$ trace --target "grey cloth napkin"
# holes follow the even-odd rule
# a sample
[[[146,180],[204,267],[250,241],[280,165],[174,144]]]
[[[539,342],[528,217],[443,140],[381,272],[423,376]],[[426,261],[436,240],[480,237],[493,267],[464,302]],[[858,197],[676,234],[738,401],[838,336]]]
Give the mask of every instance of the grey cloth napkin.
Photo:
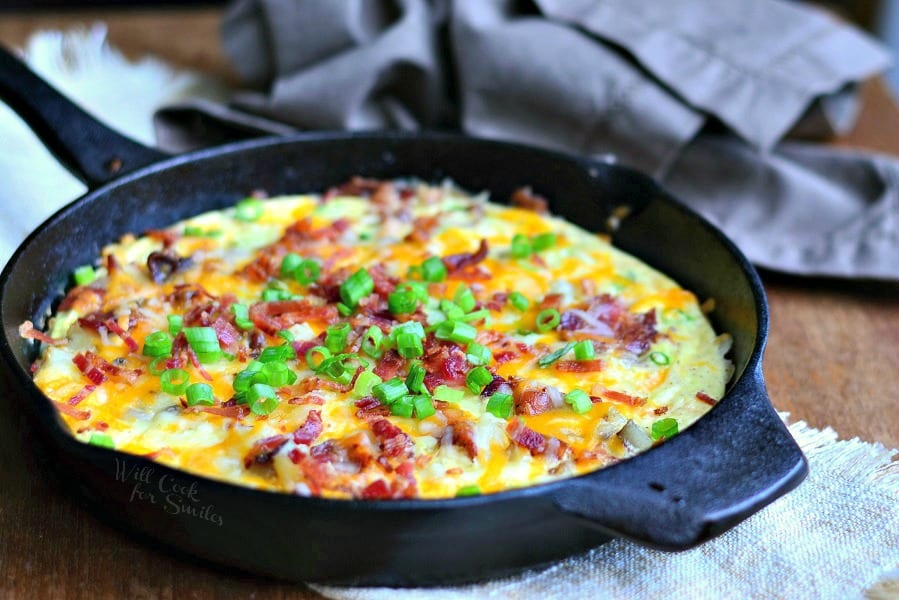
[[[182,105],[158,114],[160,143],[185,148],[197,132],[218,130],[234,116],[245,125],[251,118],[261,131],[283,133],[285,124],[300,129],[457,128],[472,135],[519,141],[581,154],[607,156],[652,174],[686,202],[723,228],[756,264],[790,273],[899,279],[899,160],[784,140],[788,134],[806,139],[827,137],[851,127],[859,104],[853,85],[884,68],[890,60],[884,49],[858,30],[808,6],[777,0],[666,0],[533,0],[238,0],[232,4],[222,27],[224,48],[252,90],[236,94],[227,110]],[[190,118],[201,123],[183,135]]]

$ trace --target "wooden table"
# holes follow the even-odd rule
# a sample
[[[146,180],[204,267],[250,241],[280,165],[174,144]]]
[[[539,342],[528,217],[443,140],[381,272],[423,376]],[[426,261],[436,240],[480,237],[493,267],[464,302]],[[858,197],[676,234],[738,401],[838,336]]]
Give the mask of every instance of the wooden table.
[[[17,405],[0,389],[0,516],[0,596],[46,598],[135,598],[218,597],[314,598],[319,596],[306,588],[230,574],[184,562],[139,543],[98,522],[58,488],[36,474],[27,431],[16,414]],[[818,428],[832,426],[844,438],[858,437],[899,448],[899,284],[792,277],[763,272],[771,309],[771,332],[764,366],[773,405]],[[19,46],[32,31],[106,21],[112,43],[134,58],[147,54],[159,55],[177,66],[196,68],[236,81],[217,44],[218,9],[110,12],[0,13],[0,43]],[[899,155],[899,110],[882,82],[875,80],[863,86],[864,108],[855,131],[834,143]]]

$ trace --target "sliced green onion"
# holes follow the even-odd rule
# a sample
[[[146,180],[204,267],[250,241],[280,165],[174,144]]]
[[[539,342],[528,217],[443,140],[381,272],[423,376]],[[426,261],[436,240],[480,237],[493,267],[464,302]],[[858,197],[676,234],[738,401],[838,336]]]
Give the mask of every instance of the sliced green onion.
[[[73,275],[76,285],[82,286],[87,285],[96,279],[96,273],[92,265],[84,265],[74,269]]]
[[[470,324],[459,321],[446,320],[440,323],[435,330],[434,334],[437,339],[448,340],[462,344],[467,344],[473,341],[477,334],[477,329]]]
[[[423,384],[426,373],[425,369],[422,365],[415,363],[410,366],[405,382],[408,389],[412,392],[418,394],[423,394],[427,393],[427,390]]]
[[[360,300],[373,292],[374,286],[373,280],[369,274],[365,269],[359,269],[348,278],[340,287],[340,295],[343,302],[350,307],[355,308]]]
[[[292,385],[297,379],[297,375],[289,368],[285,362],[269,362],[264,364],[261,372],[267,377],[267,383],[273,387],[278,388],[288,385]]]
[[[423,355],[424,352],[421,338],[411,333],[401,333],[396,338],[397,351],[403,358],[415,358]]]
[[[299,255],[295,253],[288,253],[282,259],[280,267],[280,276],[283,280],[293,276],[293,272],[298,268],[303,261],[303,258]]]
[[[379,358],[383,353],[381,346],[384,335],[379,327],[372,325],[364,334],[360,348],[364,353],[373,358]]]
[[[275,288],[269,288],[262,291],[262,300],[266,302],[285,301],[285,300],[300,299],[301,296],[292,293],[288,290],[284,290]]]
[[[327,347],[319,345],[311,348],[306,352],[305,359],[309,368],[316,371],[324,361],[332,357],[332,354]]]
[[[190,347],[199,355],[216,353],[221,351],[219,343],[215,329],[211,327],[185,327],[183,331]]]
[[[595,349],[592,342],[589,340],[582,340],[575,343],[573,349],[576,360],[592,360],[595,356]]]
[[[653,440],[668,439],[678,434],[679,430],[677,421],[673,418],[664,418],[653,423],[651,430],[651,436]]]
[[[469,322],[472,321],[478,321],[484,319],[488,319],[490,316],[490,311],[485,308],[475,311],[471,312],[459,318],[458,320]]]
[[[545,332],[553,329],[561,322],[561,316],[558,310],[553,308],[548,308],[538,313],[536,320],[536,326],[539,332]]]
[[[655,351],[650,354],[650,358],[652,362],[658,365],[663,366],[670,364],[670,357],[666,354],[662,352]]]
[[[109,435],[101,433],[91,433],[91,434],[88,440],[89,444],[96,446],[112,449],[115,447],[113,439]]]
[[[155,331],[146,336],[143,349],[143,355],[150,357],[162,357],[170,355],[172,351],[173,339],[169,333],[164,331]]]
[[[525,311],[529,308],[530,304],[529,300],[525,296],[519,292],[514,291],[509,294],[508,300],[514,307],[520,311]]]
[[[536,235],[532,239],[532,245],[534,252],[539,252],[545,250],[554,246],[557,241],[557,237],[555,233],[545,233]]]
[[[418,419],[424,419],[436,413],[436,410],[430,397],[426,395],[417,395],[412,397],[412,403],[415,409],[415,414]]]
[[[278,400],[275,390],[271,386],[264,384],[258,383],[252,385],[246,393],[245,397],[250,409],[254,414],[261,415],[267,415],[274,411],[278,404]]]
[[[295,338],[292,332],[286,329],[281,329],[276,335],[289,343],[293,342]]]
[[[395,291],[400,292],[411,292],[419,302],[425,303],[429,297],[427,286],[427,284],[423,282],[413,281],[406,281],[400,283],[396,286]]]
[[[194,383],[187,387],[186,392],[186,399],[188,406],[192,406],[201,405],[210,406],[214,405],[213,387],[206,383]]]
[[[183,235],[187,237],[218,237],[223,233],[219,230],[213,229],[206,230],[200,227],[194,226],[186,226],[184,230]]]
[[[473,484],[469,485],[463,486],[457,489],[456,493],[456,497],[463,497],[476,496],[481,494],[479,486]]]
[[[463,318],[465,314],[464,310],[453,302],[446,299],[442,299],[439,304],[439,308],[445,315],[447,320],[457,320]]]
[[[522,234],[515,234],[512,239],[510,249],[510,255],[514,258],[521,259],[528,258],[532,252],[532,245],[528,237]]]
[[[406,290],[407,291],[397,291],[391,292],[388,296],[388,307],[391,313],[396,314],[406,314],[415,312],[417,306],[418,300],[414,292]]]
[[[233,382],[232,386],[235,392],[242,393],[247,392],[252,385],[258,383],[269,384],[269,379],[265,372],[261,370],[257,371],[251,371],[247,369],[237,374]],[[269,363],[272,364],[284,364],[282,363]]]
[[[190,377],[188,372],[183,369],[168,369],[161,374],[160,379],[160,383],[162,391],[169,394],[179,396],[185,393],[188,386]]]
[[[293,271],[293,276],[296,281],[303,285],[308,285],[315,282],[319,279],[321,272],[321,266],[315,259],[304,259]]]
[[[424,329],[421,323],[417,321],[408,321],[395,327],[391,331],[390,336],[393,342],[395,342],[398,336],[402,334],[410,334],[423,340],[426,336]]]
[[[247,198],[238,202],[235,207],[234,218],[241,221],[257,221],[261,216],[264,209],[263,203],[259,200],[254,198]]]
[[[341,352],[346,348],[348,335],[351,330],[351,326],[348,322],[344,322],[327,327],[324,344],[333,355]]]
[[[453,302],[465,313],[467,313],[474,309],[476,305],[476,300],[472,292],[468,286],[460,285],[456,290],[453,297]]]
[[[413,411],[414,410],[413,397],[409,395],[405,395],[390,404],[390,411],[392,415],[408,418],[412,417]]]
[[[583,414],[590,411],[592,407],[592,401],[587,393],[580,389],[575,389],[564,395],[564,401],[571,406],[574,411],[578,414]]]
[[[183,317],[179,315],[168,315],[167,319],[169,326],[169,333],[173,336],[178,335],[181,331],[183,327]]]
[[[538,360],[538,365],[541,367],[546,367],[554,363],[571,350],[575,344],[574,342],[569,342],[562,347]]]
[[[150,374],[154,376],[158,376],[162,374],[166,369],[165,364],[168,359],[168,356],[160,356],[155,358],[150,362],[149,369]],[[160,364],[164,365],[160,368]]]
[[[512,394],[500,393],[494,393],[489,399],[486,406],[486,411],[499,418],[507,419],[512,415],[514,402]]]
[[[480,394],[487,385],[493,381],[493,376],[483,365],[472,369],[466,374],[466,387],[473,393]]]
[[[439,385],[434,390],[433,396],[435,399],[447,402],[456,403],[460,402],[464,396],[464,390],[452,388],[446,385]]]
[[[353,389],[353,394],[358,398],[371,395],[373,387],[383,382],[381,377],[370,371],[362,371],[356,379]]]
[[[489,364],[493,358],[491,350],[487,347],[476,342],[471,342],[468,346],[466,352],[466,357],[471,364],[477,366],[484,366]]]
[[[277,346],[265,347],[257,359],[262,363],[275,362],[285,362],[296,357],[296,353],[291,344],[288,343]]]
[[[389,405],[395,402],[402,397],[407,395],[409,391],[404,381],[398,377],[373,386],[372,391],[372,395],[379,400],[382,404]]]
[[[429,282],[441,282],[447,277],[447,270],[442,260],[438,257],[432,256],[425,260],[421,266],[421,271],[422,279]]]
[[[353,309],[341,302],[339,302],[336,304],[338,312],[341,316],[346,317],[351,315]]]

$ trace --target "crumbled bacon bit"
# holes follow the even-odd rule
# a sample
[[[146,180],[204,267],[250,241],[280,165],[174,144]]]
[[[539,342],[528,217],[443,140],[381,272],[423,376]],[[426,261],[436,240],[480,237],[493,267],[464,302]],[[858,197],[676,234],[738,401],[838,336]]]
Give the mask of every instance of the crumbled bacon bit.
[[[249,310],[249,317],[259,329],[271,335],[276,335],[281,329],[286,329],[295,324],[310,321],[322,321],[328,323],[332,323],[338,319],[338,313],[336,307],[331,305],[319,305],[311,303],[308,299],[267,302],[259,302],[252,305]]]
[[[704,392],[700,391],[701,392],[697,392],[696,397],[699,400],[711,406],[715,406],[718,401]]]
[[[385,480],[381,479],[377,479],[362,490],[361,495],[362,499],[387,499],[392,497],[391,491]]]
[[[442,214],[437,214],[417,217],[413,220],[411,232],[405,236],[404,240],[408,242],[426,243],[430,238],[433,231],[439,224]]]
[[[668,412],[669,408],[668,406],[663,406],[657,408],[653,410],[653,413],[658,416],[664,415]]]
[[[394,350],[392,349],[385,352],[378,361],[373,371],[377,375],[385,381],[394,377],[405,363],[404,359]]]
[[[83,387],[77,393],[67,400],[66,404],[70,406],[77,406],[81,402],[88,396],[96,389],[96,385],[88,384]]]
[[[594,359],[592,360],[563,360],[557,361],[554,365],[555,370],[562,372],[576,372],[580,373],[589,372],[596,372],[601,371],[603,365],[601,359]]]
[[[427,373],[424,384],[431,390],[441,384],[458,385],[464,381],[468,365],[465,353],[459,345],[453,342],[437,340],[429,336],[424,343],[424,354],[422,361]]]
[[[474,460],[478,454],[478,449],[476,444],[474,426],[468,421],[462,420],[452,424],[452,438],[453,444],[460,446],[466,451],[470,459]]]
[[[321,434],[323,427],[320,410],[311,410],[308,415],[304,423],[293,433],[293,439],[296,444],[304,444],[309,445]]]
[[[548,203],[546,199],[538,195],[533,193],[530,187],[523,187],[516,190],[512,195],[510,200],[512,205],[521,208],[534,211],[539,214],[544,214],[548,212]]]
[[[105,294],[105,290],[96,288],[89,286],[74,286],[66,295],[57,308],[59,312],[71,310],[77,306],[80,313],[85,313],[99,311],[102,305],[102,301]]]
[[[75,408],[64,402],[52,401],[54,405],[60,412],[77,420],[85,420],[89,419],[91,414],[89,410],[80,410]]]
[[[130,334],[123,329],[114,318],[109,318],[104,323],[107,329],[120,337],[125,343],[130,352],[136,352],[139,350],[139,346]]]
[[[154,282],[158,284],[166,280],[172,275],[190,265],[192,261],[189,257],[180,257],[171,250],[167,249],[162,251],[155,251],[149,254],[147,261],[147,266],[151,277]]]
[[[276,435],[257,440],[243,459],[245,468],[249,468],[254,464],[264,464],[270,462],[273,456],[288,440],[287,436],[283,435]]]
[[[406,453],[411,445],[411,439],[399,428],[386,419],[382,418],[371,423],[371,429],[381,442],[380,446],[384,455],[390,457],[396,457]]]
[[[546,387],[527,387],[523,389],[515,388],[513,395],[516,414],[536,415],[541,414],[553,408],[553,403],[548,392]]]
[[[518,418],[510,420],[506,430],[511,440],[520,446],[530,451],[531,455],[539,455],[544,453],[546,449],[546,438],[541,434],[525,426]]]
[[[55,339],[44,333],[34,328],[33,323],[29,320],[27,320],[19,326],[18,331],[20,337],[27,339],[33,339],[51,345],[62,345],[66,343],[67,339]]]
[[[489,250],[489,246],[487,240],[482,238],[479,244],[477,251],[473,253],[462,253],[450,255],[441,258],[448,271],[449,276],[473,267],[486,258]]]
[[[564,295],[559,293],[551,293],[544,296],[539,305],[540,310],[553,308],[556,309],[560,308]]]
[[[622,392],[605,389],[599,390],[599,395],[609,400],[625,404],[636,407],[642,406],[647,402],[646,398],[630,395]]]
[[[358,418],[369,420],[378,417],[385,417],[390,414],[390,410],[388,406],[382,404],[375,398],[371,396],[366,396],[355,402],[355,406],[359,409],[355,413]]]

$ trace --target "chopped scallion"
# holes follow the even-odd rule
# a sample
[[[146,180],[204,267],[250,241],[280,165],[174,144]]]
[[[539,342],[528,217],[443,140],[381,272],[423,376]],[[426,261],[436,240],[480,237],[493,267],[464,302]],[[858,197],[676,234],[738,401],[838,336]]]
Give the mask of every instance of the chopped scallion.
[[[356,379],[353,389],[353,394],[358,398],[371,395],[374,386],[382,383],[381,377],[370,371],[362,371]]]
[[[486,406],[486,411],[499,418],[507,419],[512,415],[513,409],[513,398],[511,394],[501,393],[494,393],[489,399]]]
[[[413,363],[410,367],[405,382],[408,389],[412,392],[418,394],[422,394],[427,393],[427,390],[423,384],[426,372],[423,366],[417,363]]]
[[[532,245],[534,252],[539,252],[552,247],[556,244],[557,240],[556,234],[550,232],[536,235],[532,239]]]
[[[652,362],[658,365],[663,366],[670,364],[670,357],[666,354],[662,352],[656,351],[650,354],[650,358]]]
[[[555,328],[561,322],[561,316],[558,310],[553,308],[548,308],[538,313],[536,320],[536,326],[539,332],[546,332]]]
[[[673,418],[664,418],[653,423],[651,430],[651,436],[653,440],[667,439],[677,435],[679,431],[678,422]]]
[[[327,347],[319,345],[311,348],[306,352],[305,359],[309,368],[315,371],[319,368],[324,361],[332,357],[332,353]]]
[[[87,285],[94,281],[96,277],[96,273],[92,265],[84,265],[74,269],[73,275],[76,285],[82,286]]]
[[[484,366],[479,366],[470,370],[466,376],[466,386],[473,394],[480,394],[487,385],[493,381],[493,376]]]
[[[324,344],[333,355],[341,352],[346,348],[348,335],[351,330],[351,326],[348,322],[344,322],[327,327]]]
[[[89,444],[105,448],[114,449],[115,445],[113,439],[109,435],[101,433],[91,433],[91,434],[88,440]]]
[[[401,333],[396,336],[397,351],[403,358],[414,358],[423,355],[424,351],[423,352],[422,338],[412,333]]]
[[[438,257],[432,256],[425,260],[421,266],[421,273],[423,281],[434,282],[441,282],[447,277],[447,270],[442,260]]]
[[[583,414],[590,411],[592,407],[592,401],[587,393],[580,389],[575,389],[564,395],[564,401],[571,406],[574,411],[578,414]]]
[[[541,367],[546,367],[554,363],[571,350],[574,346],[575,342],[569,342],[562,347],[538,360],[538,365]]]
[[[372,293],[374,286],[374,281],[365,269],[359,269],[348,278],[340,287],[340,295],[343,303],[352,308],[355,308],[360,300]]]
[[[169,326],[169,333],[173,336],[178,335],[181,331],[183,327],[183,317],[179,315],[168,315],[167,319]]]
[[[453,297],[453,302],[465,313],[467,313],[474,309],[476,305],[476,300],[470,288],[464,285],[460,285],[456,290]]]
[[[595,356],[595,349],[592,342],[589,340],[582,340],[575,343],[573,349],[576,360],[592,360]]]
[[[528,258],[532,252],[532,245],[528,237],[522,234],[515,234],[512,239],[510,249],[510,254],[513,258],[522,259]]]
[[[463,497],[476,496],[482,494],[478,485],[467,485],[461,487],[457,489],[456,493],[456,497]]]
[[[439,385],[434,390],[433,397],[438,400],[454,403],[457,403],[463,399],[464,395],[464,390],[452,388],[446,385]]]
[[[418,300],[414,292],[409,289],[404,291],[397,291],[391,292],[388,296],[388,307],[391,313],[396,314],[406,314],[415,312],[417,306]]]
[[[143,355],[154,358],[168,356],[172,353],[173,339],[169,332],[162,331],[154,331],[145,337],[143,351]]]
[[[185,393],[189,383],[189,373],[183,369],[168,369],[161,374],[160,379],[160,385],[163,392],[173,395],[179,396]]]
[[[384,335],[380,328],[372,324],[364,334],[360,348],[364,353],[373,358],[379,358],[383,353],[381,346]]]
[[[253,198],[245,198],[237,203],[235,207],[234,218],[241,221],[256,221],[261,217],[264,210],[263,204],[260,200]]]
[[[466,357],[471,364],[477,366],[486,366],[491,362],[493,358],[491,350],[487,347],[476,342],[471,342],[468,346],[466,352]]]
[[[252,385],[246,392],[245,398],[252,412],[258,415],[267,415],[274,411],[278,404],[278,400],[275,390],[271,386],[264,384],[258,383]]]
[[[530,304],[529,300],[525,296],[519,292],[514,291],[509,294],[508,300],[514,307],[520,311],[525,311],[529,308]]]
[[[404,381],[398,377],[373,386],[372,391],[372,395],[376,398],[383,404],[388,405],[392,404],[404,396],[408,394],[409,391]]]
[[[413,397],[409,395],[405,395],[390,404],[390,411],[392,415],[408,418],[412,417],[414,408]]]
[[[187,387],[186,392],[186,399],[188,406],[192,406],[201,405],[210,406],[214,405],[214,397],[212,387],[206,383],[194,383]]]
[[[412,397],[412,403],[415,409],[415,414],[418,419],[424,419],[436,413],[436,410],[430,397],[426,395],[417,395]]]
[[[440,323],[435,330],[434,334],[437,339],[448,340],[462,344],[467,344],[473,341],[477,334],[477,329],[470,324],[459,321],[446,320]]]

